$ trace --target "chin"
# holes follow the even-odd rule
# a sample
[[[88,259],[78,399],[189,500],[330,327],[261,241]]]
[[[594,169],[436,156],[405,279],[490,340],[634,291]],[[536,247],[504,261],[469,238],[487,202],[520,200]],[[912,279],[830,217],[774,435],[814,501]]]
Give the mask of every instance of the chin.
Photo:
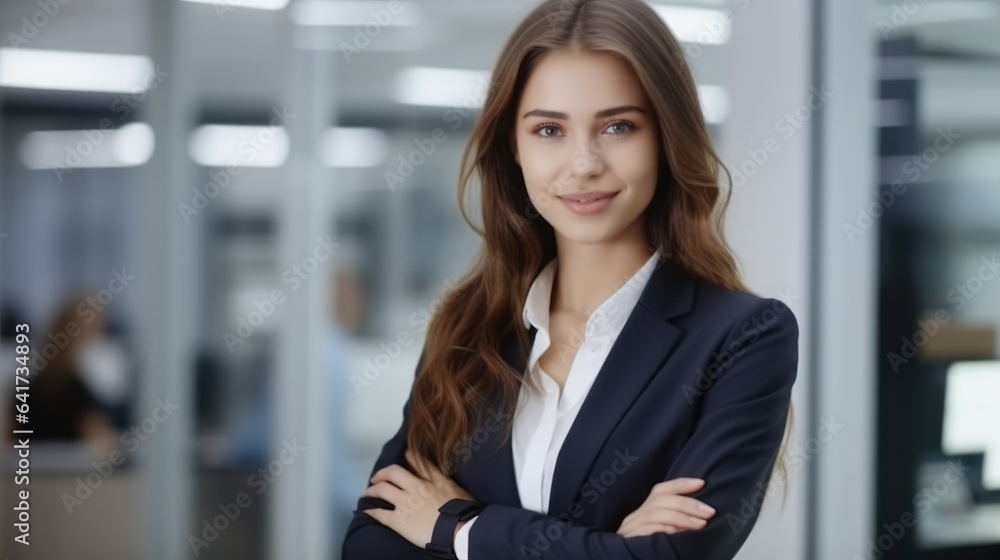
[[[574,243],[587,244],[596,244],[608,242],[616,237],[615,233],[619,229],[610,227],[608,223],[575,223],[569,224],[565,223],[553,226],[559,236],[566,240]]]

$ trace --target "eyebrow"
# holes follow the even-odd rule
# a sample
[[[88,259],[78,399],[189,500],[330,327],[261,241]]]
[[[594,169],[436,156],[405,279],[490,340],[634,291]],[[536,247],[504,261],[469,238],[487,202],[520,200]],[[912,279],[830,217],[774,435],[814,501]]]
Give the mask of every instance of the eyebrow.
[[[645,110],[637,106],[627,105],[603,110],[595,113],[594,118],[604,118],[615,115],[628,112],[638,112],[646,115]],[[532,116],[537,116],[565,120],[569,118],[566,113],[541,109],[534,109],[524,114],[522,118],[526,118]]]

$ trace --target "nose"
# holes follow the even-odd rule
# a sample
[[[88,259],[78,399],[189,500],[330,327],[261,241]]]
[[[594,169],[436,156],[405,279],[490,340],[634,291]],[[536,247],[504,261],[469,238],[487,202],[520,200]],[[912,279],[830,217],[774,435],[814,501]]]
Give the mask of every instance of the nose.
[[[581,142],[575,147],[570,155],[569,161],[569,165],[574,175],[584,177],[600,175],[604,170],[605,163],[604,156],[606,145],[600,138],[594,139],[587,139]]]

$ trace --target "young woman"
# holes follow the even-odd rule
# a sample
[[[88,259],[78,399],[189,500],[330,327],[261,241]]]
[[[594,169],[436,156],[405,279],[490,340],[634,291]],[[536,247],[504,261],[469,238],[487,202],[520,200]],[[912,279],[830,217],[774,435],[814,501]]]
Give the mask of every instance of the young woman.
[[[466,151],[459,192],[463,209],[468,182],[477,172],[482,191],[483,250],[473,269],[443,302],[430,327],[399,431],[384,447],[342,545],[344,560],[428,559],[436,557],[490,560],[541,558],[584,560],[732,558],[749,535],[778,458],[796,374],[798,327],[792,312],[778,301],[749,294],[720,232],[727,199],[719,185],[723,167],[712,146],[681,46],[653,11],[640,0],[549,0],[530,13],[501,52],[482,113]]]

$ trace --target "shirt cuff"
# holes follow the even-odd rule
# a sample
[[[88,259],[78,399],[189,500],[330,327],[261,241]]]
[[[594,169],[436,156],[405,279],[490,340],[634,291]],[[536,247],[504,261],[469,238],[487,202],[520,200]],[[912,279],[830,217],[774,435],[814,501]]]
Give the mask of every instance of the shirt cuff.
[[[458,560],[469,560],[469,537],[472,525],[479,518],[476,516],[467,521],[459,530],[455,536],[454,549]]]

